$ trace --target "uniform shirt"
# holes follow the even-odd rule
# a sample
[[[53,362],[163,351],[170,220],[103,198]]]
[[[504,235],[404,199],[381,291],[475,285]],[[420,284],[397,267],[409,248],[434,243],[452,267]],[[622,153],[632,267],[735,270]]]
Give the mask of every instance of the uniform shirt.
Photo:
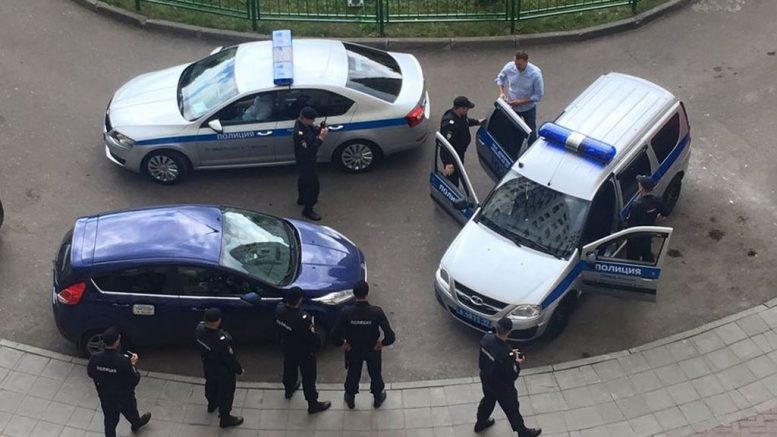
[[[298,119],[295,123],[293,137],[294,147],[296,163],[300,166],[306,168],[315,167],[317,160],[317,156],[318,150],[322,143],[322,140],[318,138],[319,128],[312,126],[308,126],[304,124]]]
[[[465,152],[471,141],[470,127],[480,125],[479,120],[466,117],[460,117],[455,113],[453,109],[449,109],[442,117],[440,128],[440,132],[454,148],[463,162]],[[446,148],[440,148],[440,158],[444,165],[454,164],[454,159]]]
[[[333,342],[340,347],[345,340],[351,345],[353,351],[367,351],[372,350],[380,337],[380,331],[384,332],[382,343],[385,347],[393,344],[395,340],[395,334],[391,327],[385,314],[381,307],[371,305],[366,301],[359,301],[344,308],[340,314],[333,330]]]
[[[523,105],[517,105],[513,107],[516,111],[522,112],[530,110],[543,98],[544,92],[544,83],[541,69],[529,62],[523,72],[519,71],[512,60],[505,65],[496,78],[496,85],[506,87],[505,94],[508,100],[531,98],[531,102]]]
[[[319,337],[313,330],[313,321],[311,316],[299,308],[292,308],[287,306],[283,303],[279,303],[276,309],[275,315],[284,354],[295,356],[303,357],[317,351],[321,345],[321,341]]]
[[[635,199],[630,208],[627,218],[627,227],[644,226],[651,226],[655,224],[657,215],[667,216],[669,212],[664,203],[661,199],[651,194],[640,195]]]
[[[235,354],[235,350],[232,337],[225,331],[221,329],[211,329],[206,326],[204,322],[200,322],[195,329],[195,338],[199,347],[204,367],[208,369],[225,369],[234,374],[241,374],[243,370]]]
[[[106,396],[119,398],[134,395],[134,389],[140,381],[140,374],[130,362],[130,358],[114,349],[105,349],[105,350],[91,356],[88,363],[87,370],[88,376],[93,379],[100,397]]]
[[[520,371],[520,367],[515,360],[515,355],[510,346],[507,342],[500,339],[493,333],[487,333],[482,338],[480,343],[481,347],[479,357],[479,366],[481,378],[485,384],[489,385],[500,386],[503,384],[511,384],[518,378]]]

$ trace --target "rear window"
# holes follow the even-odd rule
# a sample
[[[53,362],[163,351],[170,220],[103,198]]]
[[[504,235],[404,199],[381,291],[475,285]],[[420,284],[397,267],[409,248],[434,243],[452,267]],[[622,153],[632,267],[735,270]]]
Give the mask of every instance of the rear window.
[[[393,103],[399,95],[402,85],[402,76],[400,68],[395,59],[388,53],[384,51],[354,44],[343,43],[348,57],[348,76],[346,86],[385,101]]]

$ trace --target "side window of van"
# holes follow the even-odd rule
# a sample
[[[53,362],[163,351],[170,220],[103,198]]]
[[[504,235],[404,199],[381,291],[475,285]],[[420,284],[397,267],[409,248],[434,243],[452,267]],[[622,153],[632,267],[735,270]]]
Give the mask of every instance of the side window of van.
[[[663,162],[677,144],[679,139],[680,127],[680,118],[679,113],[676,113],[658,132],[652,139],[651,143],[659,163]]]
[[[177,295],[173,282],[173,278],[170,269],[166,267],[142,267],[126,269],[94,277],[93,279],[96,285],[103,291],[109,292],[142,294],[165,295]]]
[[[524,132],[519,129],[512,121],[508,119],[507,115],[503,113],[501,109],[497,108],[492,114],[489,119],[487,128],[487,132],[491,134],[504,151],[514,160],[517,160],[523,140],[526,136]]]
[[[597,193],[592,202],[583,233],[581,241],[582,245],[595,241],[610,234],[612,230],[616,204],[614,183],[609,179],[602,186]]]
[[[627,204],[637,192],[638,186],[636,179],[636,175],[651,175],[650,163],[646,151],[643,150],[617,177],[620,187],[624,204]]]

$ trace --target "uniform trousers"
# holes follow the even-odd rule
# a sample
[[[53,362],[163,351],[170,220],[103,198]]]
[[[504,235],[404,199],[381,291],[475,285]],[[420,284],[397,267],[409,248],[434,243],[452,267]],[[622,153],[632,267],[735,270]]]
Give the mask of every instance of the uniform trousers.
[[[282,381],[286,391],[291,392],[294,388],[298,380],[298,374],[301,372],[304,397],[309,403],[318,401],[318,393],[316,389],[317,367],[316,357],[313,353],[304,356],[284,354],[283,371]]]
[[[223,366],[218,366],[214,368],[204,368],[206,382],[205,383],[205,396],[209,406],[217,406],[220,418],[230,415],[232,408],[236,386],[236,375]]]
[[[112,395],[100,395],[101,406],[104,416],[105,437],[116,437],[116,428],[122,415],[129,421],[132,426],[136,426],[140,421],[140,417],[137,408],[137,403],[134,394],[120,396]]]
[[[382,376],[382,352],[371,349],[367,351],[356,351],[352,350],[345,353],[345,361],[347,374],[344,386],[345,392],[350,395],[354,395],[358,393],[359,389],[359,385],[364,361],[367,365],[367,370],[370,377],[370,392],[374,395],[380,394],[384,390],[385,386]]]
[[[526,433],[527,429],[519,410],[519,404],[517,391],[513,385],[506,387],[502,386],[496,389],[482,383],[482,387],[484,395],[479,404],[477,411],[477,421],[480,423],[486,422],[490,417],[494,409],[497,401],[507,417],[512,429],[522,435]],[[507,383],[501,382],[502,385]]]
[[[315,166],[299,166],[298,187],[298,202],[304,206],[306,210],[312,210],[313,207],[318,201],[320,189],[318,174]]]

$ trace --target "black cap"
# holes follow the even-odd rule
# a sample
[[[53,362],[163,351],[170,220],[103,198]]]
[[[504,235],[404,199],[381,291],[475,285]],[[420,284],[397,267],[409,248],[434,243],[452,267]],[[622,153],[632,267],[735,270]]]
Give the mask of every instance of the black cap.
[[[645,190],[650,191],[656,186],[655,182],[650,176],[642,175],[638,175],[636,178],[637,181]]]
[[[353,289],[353,293],[355,297],[359,298],[363,298],[367,296],[369,291],[369,286],[367,282],[362,280],[359,280],[355,285]]]
[[[220,320],[222,316],[221,312],[219,308],[212,307],[205,310],[204,315],[204,320],[207,322],[216,322]]]
[[[285,301],[287,303],[294,305],[302,299],[303,295],[303,290],[299,287],[292,287],[286,292]]]
[[[106,346],[110,346],[114,344],[120,337],[120,333],[116,327],[110,327],[104,331],[102,335],[103,340]]]
[[[505,317],[503,317],[497,322],[497,326],[503,330],[503,331],[508,332],[512,331],[513,327],[513,323],[512,322],[509,318]]]
[[[319,116],[318,115],[317,111],[313,108],[309,106],[307,106],[301,109],[300,116],[303,118],[312,120]]]
[[[470,101],[467,97],[463,96],[459,96],[454,99],[453,104],[454,107],[474,108],[475,104]]]

